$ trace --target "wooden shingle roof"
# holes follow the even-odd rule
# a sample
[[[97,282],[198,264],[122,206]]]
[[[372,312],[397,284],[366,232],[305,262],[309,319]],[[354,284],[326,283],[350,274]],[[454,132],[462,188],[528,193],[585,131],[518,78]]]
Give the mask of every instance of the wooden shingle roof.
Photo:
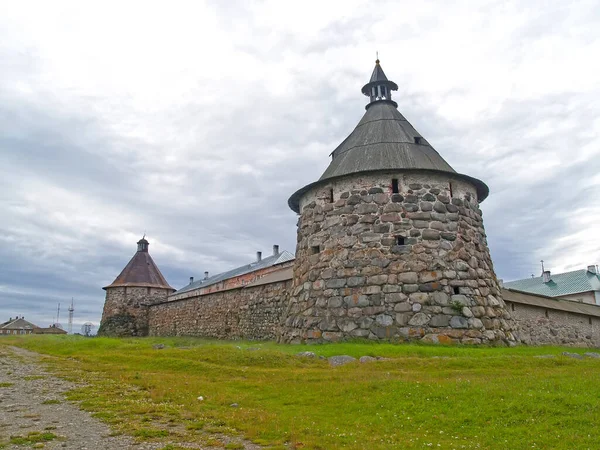
[[[148,251],[149,242],[143,239],[138,242],[138,250],[117,278],[109,285],[102,289],[106,289],[116,287],[153,287],[174,290],[168,283],[154,262]]]
[[[408,121],[397,109],[397,104],[389,98],[371,101],[367,106],[367,110],[355,129],[332,153],[332,161],[319,180],[304,187],[292,195],[288,201],[290,208],[299,213],[299,202],[302,195],[313,187],[338,178],[355,174],[384,171],[425,171],[450,174],[456,178],[463,179],[476,187],[479,203],[489,195],[489,190],[485,183],[475,178],[458,173],[453,169],[431,145]],[[394,82],[388,81],[379,64],[377,64],[370,81],[363,89],[363,93],[367,96],[371,85],[388,84],[397,88]]]

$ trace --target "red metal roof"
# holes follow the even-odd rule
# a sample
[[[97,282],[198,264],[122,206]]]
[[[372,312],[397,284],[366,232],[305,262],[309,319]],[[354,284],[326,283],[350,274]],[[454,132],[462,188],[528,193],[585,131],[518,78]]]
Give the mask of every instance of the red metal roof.
[[[127,286],[136,287],[154,287],[175,290],[168,283],[154,262],[148,251],[148,243],[144,238],[138,242],[138,250],[117,278],[109,285],[103,288],[104,289],[115,287],[123,287]]]

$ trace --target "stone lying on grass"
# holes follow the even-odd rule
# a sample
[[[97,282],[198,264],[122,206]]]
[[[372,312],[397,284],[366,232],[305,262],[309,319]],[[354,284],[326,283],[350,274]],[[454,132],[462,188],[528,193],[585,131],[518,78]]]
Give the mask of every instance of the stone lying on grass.
[[[313,352],[308,351],[304,351],[304,352],[297,353],[296,356],[310,358],[315,358],[316,356],[317,355]]]
[[[165,345],[163,344],[154,344],[153,347],[153,349],[164,349],[165,347]]]
[[[600,359],[600,353],[592,352],[588,352],[583,355],[590,358],[599,359]]]
[[[562,355],[565,356],[572,358],[579,359],[585,359],[583,358],[585,357],[580,354],[568,352],[563,352]]]
[[[359,362],[362,363],[367,363],[371,362],[376,361],[379,359],[371,356],[363,356],[359,358]]]
[[[337,355],[328,358],[329,364],[334,367],[343,365],[356,361],[356,358],[353,357],[348,355]]]

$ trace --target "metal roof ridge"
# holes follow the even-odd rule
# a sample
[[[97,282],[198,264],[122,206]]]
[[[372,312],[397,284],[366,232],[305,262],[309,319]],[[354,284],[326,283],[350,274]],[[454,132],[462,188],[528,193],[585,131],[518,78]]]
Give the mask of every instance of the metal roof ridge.
[[[284,262],[288,262],[290,256],[293,260],[295,256],[286,250],[284,250],[276,255],[270,255],[260,260],[262,261],[255,261],[251,263],[242,265],[223,272],[221,272],[205,280],[199,280],[187,285],[176,291],[172,294],[180,294],[205,287],[207,287],[226,280],[249,273],[253,272],[260,269],[270,267]],[[280,261],[281,257],[287,255],[288,259]]]
[[[587,269],[575,269],[577,270],[573,270],[565,272],[561,272],[553,273],[550,270],[551,274],[551,277],[558,276],[574,274],[580,272],[578,273],[588,272]],[[539,280],[543,279],[543,278],[540,274],[540,276],[521,278],[509,281],[504,282],[507,283],[511,283],[519,281],[530,280]]]

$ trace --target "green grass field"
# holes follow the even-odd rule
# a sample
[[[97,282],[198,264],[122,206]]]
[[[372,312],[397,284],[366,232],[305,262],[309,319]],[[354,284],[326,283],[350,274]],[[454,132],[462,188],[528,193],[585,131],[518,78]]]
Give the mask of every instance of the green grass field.
[[[238,435],[271,448],[333,449],[338,448],[365,449],[441,448],[446,449],[600,449],[600,359],[579,360],[562,356],[562,351],[586,351],[551,347],[487,348],[429,346],[400,344],[348,343],[313,346],[285,346],[272,343],[220,342],[186,338],[140,339],[81,338],[69,336],[26,336],[0,339],[0,345],[14,345],[47,355],[44,361],[60,376],[89,383],[69,393],[69,398],[111,425],[116,433],[130,434],[138,439],[164,442],[167,448],[176,448],[168,442],[200,442],[220,446],[212,433]],[[327,361],[294,356],[301,351],[312,351],[320,355],[382,356],[391,359],[363,364],[357,363],[331,368]],[[165,349],[153,349],[156,343],[164,343]],[[553,353],[555,358],[535,358]]]

